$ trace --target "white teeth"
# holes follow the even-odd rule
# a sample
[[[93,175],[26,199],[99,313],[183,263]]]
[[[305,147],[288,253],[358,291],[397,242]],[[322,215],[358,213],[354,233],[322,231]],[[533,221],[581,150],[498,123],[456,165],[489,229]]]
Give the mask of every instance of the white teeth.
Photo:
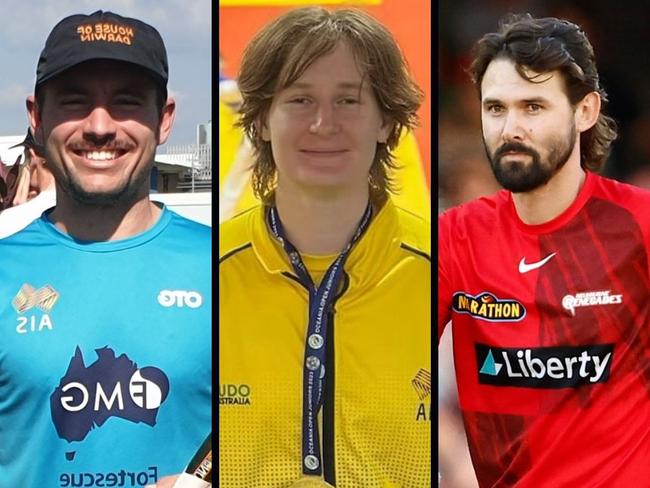
[[[116,158],[116,152],[112,151],[93,151],[91,152],[86,152],[84,155],[86,159],[93,160],[111,160]]]

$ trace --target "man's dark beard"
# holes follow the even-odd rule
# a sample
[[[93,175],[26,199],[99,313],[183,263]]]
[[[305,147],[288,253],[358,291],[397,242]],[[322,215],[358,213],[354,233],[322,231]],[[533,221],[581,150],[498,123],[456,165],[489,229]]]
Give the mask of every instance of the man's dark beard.
[[[484,139],[484,146],[493,172],[496,179],[502,187],[515,193],[529,192],[546,184],[567,162],[571,154],[577,137],[573,127],[567,144],[555,144],[549,153],[546,165],[542,165],[541,158],[537,151],[521,143],[506,143],[501,146],[491,156]],[[529,164],[514,160],[504,164],[501,160],[504,155],[511,151],[530,156],[532,160]]]

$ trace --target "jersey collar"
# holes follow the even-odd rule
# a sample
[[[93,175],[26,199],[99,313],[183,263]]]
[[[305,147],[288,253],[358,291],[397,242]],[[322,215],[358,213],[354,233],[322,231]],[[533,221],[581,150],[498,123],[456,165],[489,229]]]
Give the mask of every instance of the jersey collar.
[[[385,269],[389,263],[389,254],[399,252],[400,243],[397,209],[389,198],[373,217],[367,230],[352,249],[345,265],[345,269],[350,277],[351,285],[358,285],[367,281],[374,282],[378,274],[383,277]],[[255,210],[255,216],[250,220],[253,249],[258,259],[269,273],[293,273],[290,263],[279,243],[272,237],[265,220],[265,207],[261,206]]]

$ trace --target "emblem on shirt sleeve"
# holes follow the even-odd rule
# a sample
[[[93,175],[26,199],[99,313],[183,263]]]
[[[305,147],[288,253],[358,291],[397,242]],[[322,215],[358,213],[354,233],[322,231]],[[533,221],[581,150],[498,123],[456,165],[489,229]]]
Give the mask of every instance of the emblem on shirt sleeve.
[[[411,382],[418,395],[418,396],[421,401],[431,394],[431,376],[430,372],[424,369],[420,369],[415,376]]]
[[[420,402],[419,402],[416,414],[416,421],[424,420],[422,421],[430,420],[430,401],[426,405],[425,402],[426,398],[430,396],[431,392],[431,375],[430,371],[420,368],[411,382],[411,383],[418,396]]]
[[[526,309],[522,303],[513,299],[502,299],[489,292],[484,292],[475,296],[462,292],[458,292],[453,295],[452,307],[455,312],[468,314],[479,319],[494,322],[516,322],[522,320],[526,314]]]

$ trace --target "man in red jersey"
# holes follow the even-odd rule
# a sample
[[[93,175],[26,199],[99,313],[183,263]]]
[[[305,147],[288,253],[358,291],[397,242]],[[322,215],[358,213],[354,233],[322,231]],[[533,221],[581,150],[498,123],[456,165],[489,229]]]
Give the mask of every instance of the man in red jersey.
[[[484,145],[493,171],[504,191],[449,210],[439,218],[439,336],[451,319],[459,398],[472,460],[481,487],[630,487],[650,479],[650,274],[648,264],[650,241],[650,193],[597,175],[617,134],[614,122],[600,111],[607,97],[599,82],[592,45],[578,26],[563,20],[522,15],[508,18],[496,33],[487,34],[478,42],[471,73],[479,91]]]

